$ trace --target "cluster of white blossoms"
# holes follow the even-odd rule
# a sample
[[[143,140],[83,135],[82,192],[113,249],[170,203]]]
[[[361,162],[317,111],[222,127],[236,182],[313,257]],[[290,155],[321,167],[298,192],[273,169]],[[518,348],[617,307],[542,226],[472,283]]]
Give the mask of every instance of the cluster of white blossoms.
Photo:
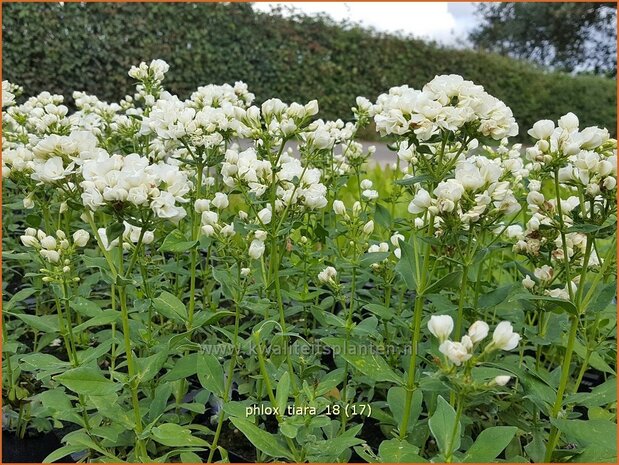
[[[190,100],[183,102],[178,97],[167,92],[163,92],[160,97],[152,106],[148,115],[143,117],[140,135],[155,135],[162,141],[173,141],[180,145],[180,141],[183,140],[195,147],[203,147],[207,149],[212,149],[222,146],[224,141],[232,137],[246,137],[250,136],[250,130],[242,121],[247,114],[243,107],[234,105],[227,100],[222,100],[217,107],[203,105],[204,101],[199,104]]]
[[[439,350],[454,366],[459,366],[471,359],[479,343],[488,336],[489,330],[489,325],[482,321],[476,321],[470,326],[466,335],[462,336],[461,341],[451,341],[449,337],[454,327],[453,319],[448,315],[432,315],[428,323],[428,329],[440,342]],[[519,334],[514,332],[511,324],[507,321],[502,321],[496,327],[492,336],[492,341],[487,344],[483,351],[485,353],[495,350],[500,350],[509,351],[516,348],[521,338]]]
[[[549,168],[558,170],[559,181],[566,186],[574,188],[583,187],[587,200],[601,201],[610,198],[614,201],[616,189],[617,165],[616,140],[610,138],[608,130],[595,127],[588,127],[579,131],[579,120],[573,113],[569,113],[560,118],[556,127],[554,122],[550,120],[538,121],[528,133],[538,141],[534,146],[526,150],[526,157],[530,162],[530,170],[535,173]]]
[[[518,134],[518,127],[511,111],[504,103],[484,91],[483,87],[466,80],[458,75],[444,75],[436,77],[423,87],[421,91],[405,86],[391,88],[387,94],[381,94],[372,110],[377,129],[383,135],[393,135],[402,136],[413,133],[419,142],[428,141],[442,131],[458,131],[466,127],[473,134],[478,134],[498,140]]]
[[[54,95],[47,92],[43,92],[35,97],[31,97],[21,104],[14,104],[3,110],[3,133],[2,138],[3,150],[25,146],[27,148],[31,149],[42,139],[50,134],[67,135],[75,128],[71,120],[68,116],[68,108],[63,103],[64,98],[59,95]]]
[[[212,199],[197,199],[194,204],[195,211],[201,215],[201,231],[204,236],[211,237],[217,234],[222,238],[229,238],[235,235],[234,223],[227,224],[220,221],[220,212],[228,207],[230,203],[228,197],[225,193],[217,192]]]
[[[138,208],[150,208],[156,217],[178,223],[186,214],[185,209],[178,205],[188,201],[184,196],[191,190],[192,184],[187,178],[187,174],[175,166],[164,163],[151,164],[148,159],[137,154],[132,154],[125,156],[102,153],[95,159],[84,161],[82,173],[84,179],[80,184],[83,191],[81,195],[84,206],[94,211],[103,206],[109,204],[126,203]]]
[[[328,284],[332,286],[336,285],[337,274],[337,270],[331,266],[326,266],[318,275],[318,281],[323,284]]]
[[[473,156],[461,161],[456,165],[454,177],[441,181],[431,193],[419,186],[408,207],[409,213],[419,215],[415,221],[418,228],[425,225],[423,218],[427,212],[434,217],[439,226],[450,216],[457,218],[464,229],[468,229],[470,224],[479,222],[484,219],[491,222],[505,215],[512,215],[520,210],[520,206],[514,194],[514,181],[506,171],[499,159],[490,159],[484,156]]]
[[[9,81],[3,80],[2,83],[2,108],[5,108],[14,105],[15,103],[16,94],[21,93],[21,89],[20,87],[10,83]]]
[[[155,236],[153,231],[145,230],[142,235],[142,228],[137,226],[132,225],[124,220],[123,224],[124,228],[122,234],[123,243],[122,241],[123,250],[130,250],[133,244],[137,244],[140,240],[140,236],[142,236],[142,244],[147,245],[153,243]],[[99,228],[97,232],[102,243],[103,248],[108,251],[113,249],[120,244],[120,238],[116,238],[110,242],[107,236],[107,232],[105,228]]]
[[[253,239],[250,243],[248,252],[249,256],[253,259],[258,260],[262,257],[266,249],[265,242],[268,236],[267,232],[262,230],[258,230],[253,233]]]
[[[391,252],[395,258],[399,260],[401,257],[400,241],[405,240],[404,236],[396,231],[390,238],[390,242],[381,242],[377,244],[373,244],[369,246],[367,252],[370,253],[387,253]],[[375,267],[380,265],[376,263],[372,265]],[[384,260],[387,261],[388,257]]]
[[[555,271],[550,265],[543,265],[534,269],[533,275],[535,279],[528,275],[522,280],[522,283],[525,288],[533,292],[560,299],[566,300],[570,300],[570,289],[568,289],[568,285],[562,286],[555,286],[551,288],[551,286],[555,281],[556,276]],[[577,291],[580,278],[579,274],[570,283],[572,294]]]
[[[358,129],[358,123],[349,122],[345,123],[339,119],[335,121],[326,121],[319,119],[314,121],[300,134],[301,140],[299,150],[302,155],[316,151],[324,151],[331,152],[333,156],[316,160],[309,160],[310,162],[318,164],[330,175],[343,175],[349,172],[353,166],[359,166],[369,158],[377,149],[373,146],[369,146],[366,151],[361,143],[355,141],[354,138]]]
[[[275,208],[277,212],[291,205],[298,206],[311,210],[324,208],[327,204],[327,187],[320,182],[322,174],[320,169],[303,166],[300,160],[292,156],[287,152],[283,152],[277,161],[275,174],[271,161],[259,158],[259,152],[252,147],[243,151],[233,148],[227,150],[221,169],[224,184],[231,188],[241,187],[245,188],[257,198],[261,198],[265,192],[275,184],[276,194]]]
[[[70,252],[72,245],[64,231],[58,230],[55,235],[47,235],[44,231],[31,228],[27,228],[22,236],[19,237],[24,246],[37,249],[41,257],[48,262],[55,265],[65,265],[65,272],[70,271],[69,264],[62,261],[63,257]],[[86,246],[89,240],[90,236],[87,231],[80,229],[75,232],[72,236],[72,242],[74,247],[82,247]]]

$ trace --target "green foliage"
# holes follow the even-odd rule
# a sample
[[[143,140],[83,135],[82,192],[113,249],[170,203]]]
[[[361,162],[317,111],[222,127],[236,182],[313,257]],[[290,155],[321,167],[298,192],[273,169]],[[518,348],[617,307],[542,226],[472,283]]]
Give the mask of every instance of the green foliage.
[[[83,90],[107,100],[119,100],[131,82],[125,71],[140,61],[162,58],[170,64],[171,70],[166,79],[166,88],[186,98],[197,86],[243,80],[257,96],[258,102],[275,96],[287,101],[306,101],[319,97],[322,117],[332,119],[348,115],[357,95],[372,99],[392,86],[407,84],[418,88],[437,74],[456,73],[484,86],[488,91],[511,107],[521,128],[521,139],[527,139],[526,130],[538,119],[556,119],[570,110],[577,112],[582,126],[597,125],[614,129],[616,125],[616,84],[614,80],[598,77],[548,73],[522,62],[488,53],[444,48],[418,40],[372,32],[355,26],[338,24],[324,18],[296,16],[292,19],[254,13],[250,4],[154,3],[105,3],[27,4],[12,3],[3,5],[3,77],[24,87],[29,96],[45,90],[70,97],[73,90]]]
[[[580,71],[584,70],[600,74],[616,75],[616,55],[617,51],[616,36],[616,4],[597,2],[564,2],[557,4],[542,2],[538,3],[520,2],[496,2],[477,5],[484,22],[469,35],[474,44],[485,49],[570,71]]]

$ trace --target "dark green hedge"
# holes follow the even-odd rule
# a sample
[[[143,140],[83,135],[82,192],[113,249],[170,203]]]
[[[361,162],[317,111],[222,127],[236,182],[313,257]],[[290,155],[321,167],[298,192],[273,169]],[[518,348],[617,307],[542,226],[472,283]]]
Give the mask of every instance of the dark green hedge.
[[[121,98],[132,83],[126,73],[131,65],[161,57],[171,65],[166,86],[185,97],[200,84],[246,81],[259,100],[275,96],[289,101],[319,98],[322,117],[347,117],[357,94],[373,98],[391,86],[405,84],[419,87],[437,74],[456,73],[483,85],[492,94],[505,101],[513,110],[522,128],[527,128],[536,120],[544,118],[555,119],[568,111],[574,111],[585,125],[603,125],[614,131],[616,127],[616,81],[597,77],[545,73],[528,64],[489,54],[443,48],[417,40],[379,34],[350,25],[340,25],[326,19],[299,16],[294,20],[253,12],[249,4],[128,3],[52,4],[3,3],[3,78],[24,86],[28,95],[45,90],[68,95],[74,90],[85,90],[109,101]]]

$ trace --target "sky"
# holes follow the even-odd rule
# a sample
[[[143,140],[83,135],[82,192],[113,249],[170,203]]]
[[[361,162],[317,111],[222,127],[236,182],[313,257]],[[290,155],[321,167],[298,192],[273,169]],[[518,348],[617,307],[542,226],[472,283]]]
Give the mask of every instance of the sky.
[[[432,39],[445,45],[458,46],[465,45],[468,33],[478,22],[475,16],[475,3],[428,2],[294,2],[294,7],[308,14],[323,12],[337,20],[348,19],[367,26],[371,26],[382,32],[401,32],[421,38]],[[254,4],[254,8],[260,11],[268,11],[281,3],[291,7],[292,2],[261,2]]]

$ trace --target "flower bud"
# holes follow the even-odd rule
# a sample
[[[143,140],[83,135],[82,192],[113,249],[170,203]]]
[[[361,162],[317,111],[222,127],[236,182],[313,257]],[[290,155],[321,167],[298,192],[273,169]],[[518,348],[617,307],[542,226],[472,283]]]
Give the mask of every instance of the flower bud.
[[[73,240],[74,244],[78,247],[85,247],[90,237],[89,233],[86,231],[82,229],[75,231],[73,235]]]
[[[334,267],[330,266],[328,266],[318,274],[318,280],[322,283],[334,283],[337,276],[337,271]]]
[[[215,208],[222,209],[227,208],[229,204],[229,201],[227,195],[223,193],[216,193],[214,198],[211,203]]]
[[[57,244],[56,239],[52,236],[46,236],[45,238],[41,240],[41,246],[46,249],[50,250],[54,250],[57,246]]]
[[[494,382],[499,386],[504,386],[510,381],[511,377],[506,375],[499,375],[494,378]]]
[[[531,279],[529,275],[527,275],[522,281],[522,283],[525,288],[530,290],[531,289],[535,286],[535,281]]]
[[[468,334],[472,342],[476,343],[484,339],[488,335],[489,329],[488,324],[482,321],[476,321],[469,327]]]
[[[260,259],[264,253],[265,249],[265,247],[264,242],[261,241],[257,239],[256,239],[251,242],[248,253],[251,258],[256,259]]]
[[[368,236],[372,234],[374,230],[374,224],[373,220],[369,220],[364,226],[363,229],[363,233]]]
[[[270,223],[272,219],[272,213],[270,209],[268,208],[264,208],[258,212],[258,217],[262,223],[262,224],[266,224],[265,225]]]
[[[447,339],[453,330],[454,325],[452,317],[448,315],[432,315],[428,323],[428,328],[430,332],[442,342]]]
[[[344,203],[340,200],[335,200],[333,203],[333,209],[336,215],[345,215],[346,213],[346,208]]]
[[[508,351],[514,349],[518,344],[520,340],[520,335],[514,332],[511,323],[507,321],[501,321],[497,326],[494,331],[493,336],[493,342],[496,347],[502,350]]]
[[[201,213],[210,209],[210,200],[206,199],[197,199],[194,204],[194,208],[197,213]]]

